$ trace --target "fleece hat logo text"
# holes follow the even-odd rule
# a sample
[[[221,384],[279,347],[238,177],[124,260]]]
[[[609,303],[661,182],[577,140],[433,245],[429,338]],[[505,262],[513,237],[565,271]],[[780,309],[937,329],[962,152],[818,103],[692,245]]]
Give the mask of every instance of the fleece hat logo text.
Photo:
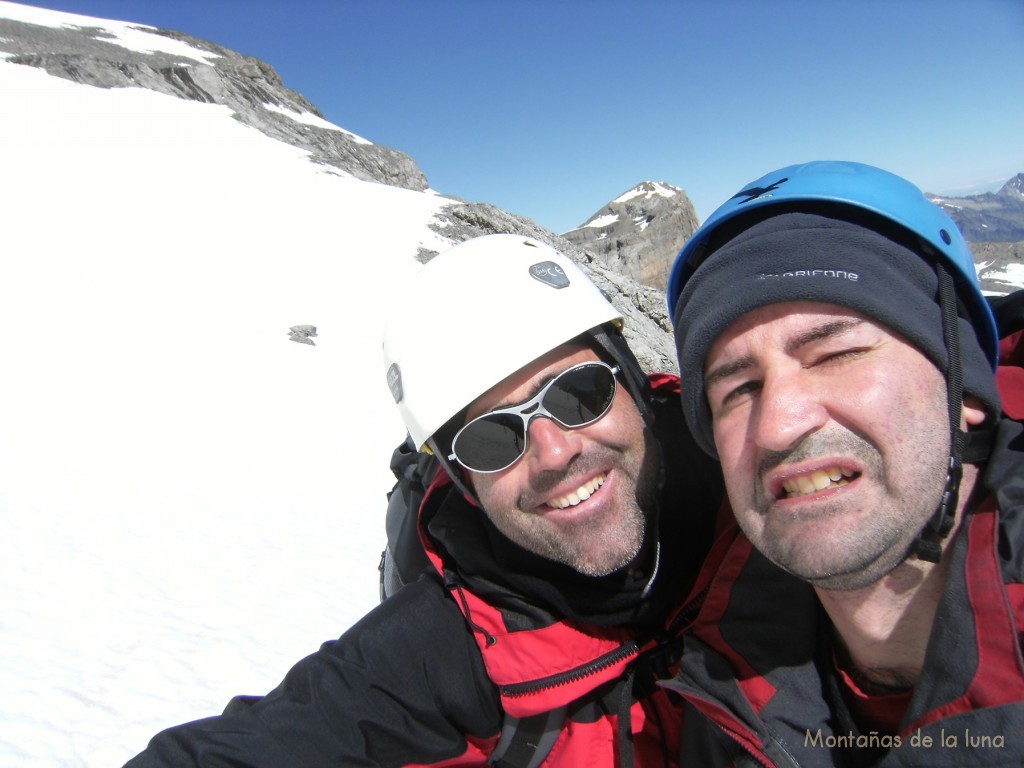
[[[840,269],[801,269],[782,272],[783,273],[775,272],[772,273],[764,272],[757,273],[756,278],[758,280],[813,278],[831,278],[856,282],[861,278],[857,272]]]

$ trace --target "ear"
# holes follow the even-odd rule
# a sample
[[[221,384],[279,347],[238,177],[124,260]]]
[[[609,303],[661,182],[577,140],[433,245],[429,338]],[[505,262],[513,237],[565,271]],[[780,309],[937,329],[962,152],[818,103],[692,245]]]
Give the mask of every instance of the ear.
[[[962,410],[962,421],[969,426],[979,426],[985,422],[988,417],[988,415],[979,399],[971,395],[967,395],[964,400],[964,404]]]

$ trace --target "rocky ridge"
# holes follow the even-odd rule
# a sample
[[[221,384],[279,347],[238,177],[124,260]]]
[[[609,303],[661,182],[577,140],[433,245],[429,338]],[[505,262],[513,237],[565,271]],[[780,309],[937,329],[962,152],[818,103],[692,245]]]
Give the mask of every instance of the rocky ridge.
[[[270,64],[180,32],[138,25],[121,25],[112,32],[108,26],[43,26],[0,17],[0,51],[9,62],[40,68],[51,75],[102,88],[140,87],[192,101],[223,105],[232,110],[234,118],[267,135],[308,151],[313,161],[361,179],[422,191],[428,187],[424,174],[407,154],[373,143],[329,123],[312,103],[300,94],[286,87]],[[121,36],[131,35],[131,49]]]

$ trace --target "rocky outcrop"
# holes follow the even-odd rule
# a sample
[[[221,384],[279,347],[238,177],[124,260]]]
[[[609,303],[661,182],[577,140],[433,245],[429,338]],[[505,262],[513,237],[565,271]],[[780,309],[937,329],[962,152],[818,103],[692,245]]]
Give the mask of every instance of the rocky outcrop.
[[[565,238],[586,251],[597,261],[648,286],[665,290],[672,262],[683,244],[699,226],[693,205],[683,190],[663,182],[643,182],[606,205],[581,226],[564,234]]]
[[[1024,241],[1014,243],[972,243],[971,247],[977,269],[982,290],[987,293],[995,295],[1003,295],[1020,289],[1024,284]]]
[[[176,32],[137,25],[122,25],[134,35],[130,48],[105,28],[76,26],[49,27],[0,18],[0,50],[10,62],[40,68],[52,75],[103,88],[140,87],[188,100],[225,105],[232,110],[236,119],[272,137],[308,151],[313,161],[362,179],[415,190],[428,189],[427,179],[409,155],[375,144],[329,123],[314,105],[298,93],[286,87],[271,65],[207,41]]]

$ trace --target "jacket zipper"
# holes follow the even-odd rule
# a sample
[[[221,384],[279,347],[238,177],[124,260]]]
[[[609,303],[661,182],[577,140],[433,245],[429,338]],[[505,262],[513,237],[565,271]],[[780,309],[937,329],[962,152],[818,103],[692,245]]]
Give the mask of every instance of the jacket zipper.
[[[716,721],[713,723],[731,738],[759,764],[767,768],[776,768],[775,764],[765,756],[748,747],[740,740],[738,733]]]
[[[640,653],[637,641],[629,641],[621,646],[585,664],[568,671],[529,681],[500,686],[499,689],[504,696],[511,698],[526,696],[581,680]],[[678,628],[692,623],[709,590],[708,585],[685,606],[679,612],[670,625],[667,634],[671,636],[677,632]],[[462,581],[452,572],[445,570],[443,574],[445,585],[449,590],[456,592],[470,626],[485,636],[488,645],[494,644],[496,639],[472,621],[468,604],[462,592]]]
[[[578,681],[640,653],[637,641],[629,641],[618,648],[586,664],[568,671],[530,681],[502,686],[500,690],[503,695],[511,698],[529,695]],[[682,627],[692,623],[709,590],[710,585],[702,589],[677,615],[671,623],[667,635],[672,636]]]
[[[538,693],[545,690],[576,682],[636,655],[640,651],[636,641],[629,641],[623,645],[585,664],[568,671],[529,681],[501,686],[500,691],[504,696],[512,698]]]
[[[668,631],[669,636],[673,636],[694,622],[705,599],[710,590],[710,584],[708,584],[686,605],[678,612],[676,616],[670,624]]]

